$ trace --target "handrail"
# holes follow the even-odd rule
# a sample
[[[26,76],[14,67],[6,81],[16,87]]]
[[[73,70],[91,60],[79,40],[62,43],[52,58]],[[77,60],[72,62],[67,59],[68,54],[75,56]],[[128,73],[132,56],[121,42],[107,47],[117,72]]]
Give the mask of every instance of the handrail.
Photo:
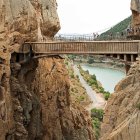
[[[43,42],[26,42],[23,44],[51,44],[64,43],[89,43],[87,42],[92,43],[99,43],[97,42],[102,43],[129,43],[133,42],[131,43],[138,42],[136,43],[140,42],[140,40],[130,40],[132,41],[128,40],[127,41],[125,40],[121,41],[123,40],[120,41],[116,40],[111,40],[109,41],[73,41],[75,42],[67,41],[68,42],[64,41],[60,42],[61,41],[57,41]]]

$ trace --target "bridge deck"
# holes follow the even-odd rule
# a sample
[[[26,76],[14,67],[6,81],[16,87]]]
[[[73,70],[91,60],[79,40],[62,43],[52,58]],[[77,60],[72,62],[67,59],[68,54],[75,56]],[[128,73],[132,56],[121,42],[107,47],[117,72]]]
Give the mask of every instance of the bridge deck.
[[[33,53],[38,54],[139,54],[140,50],[140,43],[139,39],[138,41],[134,40],[136,41],[88,41],[70,42],[26,42],[20,50],[20,53],[26,53],[30,51],[31,48],[33,52]]]

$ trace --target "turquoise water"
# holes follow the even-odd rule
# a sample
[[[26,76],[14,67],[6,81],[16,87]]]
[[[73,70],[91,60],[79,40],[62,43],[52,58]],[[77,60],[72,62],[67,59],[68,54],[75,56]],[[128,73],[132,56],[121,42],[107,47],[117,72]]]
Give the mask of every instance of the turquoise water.
[[[108,68],[93,67],[93,66],[82,65],[82,67],[84,70],[88,70],[90,74],[95,74],[98,81],[100,81],[100,82],[106,91],[110,91],[108,92],[112,93],[114,92],[114,88],[119,81],[125,77],[125,73],[121,71]]]

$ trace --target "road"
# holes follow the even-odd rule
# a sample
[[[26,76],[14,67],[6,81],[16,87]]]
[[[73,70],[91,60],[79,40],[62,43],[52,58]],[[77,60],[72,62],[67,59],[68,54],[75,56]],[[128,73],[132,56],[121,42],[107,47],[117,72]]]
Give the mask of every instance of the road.
[[[79,79],[82,85],[86,90],[86,91],[92,102],[92,103],[88,108],[89,110],[93,108],[104,109],[104,108],[106,104],[106,102],[104,98],[99,95],[101,94],[97,94],[87,83],[84,79],[82,75],[80,73],[79,68],[78,70],[77,65],[75,65],[73,66],[75,75],[78,75],[79,77]]]

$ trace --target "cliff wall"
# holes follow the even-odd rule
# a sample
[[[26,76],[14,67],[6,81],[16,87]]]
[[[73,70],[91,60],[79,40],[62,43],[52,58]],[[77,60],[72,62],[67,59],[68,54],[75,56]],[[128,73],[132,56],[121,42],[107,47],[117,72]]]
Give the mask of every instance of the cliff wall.
[[[132,26],[135,27],[140,27],[140,4],[139,0],[131,0],[131,4],[132,16]]]
[[[105,110],[105,113],[102,126],[102,136],[101,140],[139,140],[140,138],[140,60],[133,64],[133,65],[130,70],[126,77],[115,87],[115,93],[113,94],[112,95],[107,104],[107,106]]]
[[[69,80],[67,72],[65,68],[63,60],[59,57],[51,57],[45,58],[35,59],[23,64],[16,63],[12,63],[11,58],[21,45],[25,41],[37,41],[50,40],[56,33],[60,28],[59,20],[57,13],[57,4],[55,0],[0,0],[0,70],[0,140],[70,140],[94,140],[94,137],[92,129],[91,121],[88,113],[83,109],[74,104],[72,106],[69,91]]]
[[[138,61],[133,64],[126,77],[121,81],[118,84],[115,88],[115,92],[111,97],[108,102],[106,107],[101,130],[101,136],[100,140],[139,140],[140,138],[140,59],[138,59]],[[139,0],[131,0],[131,7],[133,19],[131,24],[135,27],[139,27],[140,25],[140,4]]]
[[[32,140],[36,139],[49,140],[81,140],[79,139],[86,140],[93,140],[94,138],[91,125],[91,121],[88,113],[83,109],[71,103],[69,91],[69,85],[68,74],[62,59],[55,57],[49,57],[51,58],[46,58],[33,61],[20,67],[19,64],[14,64],[11,66],[12,70],[12,74],[10,82],[11,88],[11,92],[13,103],[14,112],[13,113],[15,124],[14,138],[19,139],[28,139]]]

